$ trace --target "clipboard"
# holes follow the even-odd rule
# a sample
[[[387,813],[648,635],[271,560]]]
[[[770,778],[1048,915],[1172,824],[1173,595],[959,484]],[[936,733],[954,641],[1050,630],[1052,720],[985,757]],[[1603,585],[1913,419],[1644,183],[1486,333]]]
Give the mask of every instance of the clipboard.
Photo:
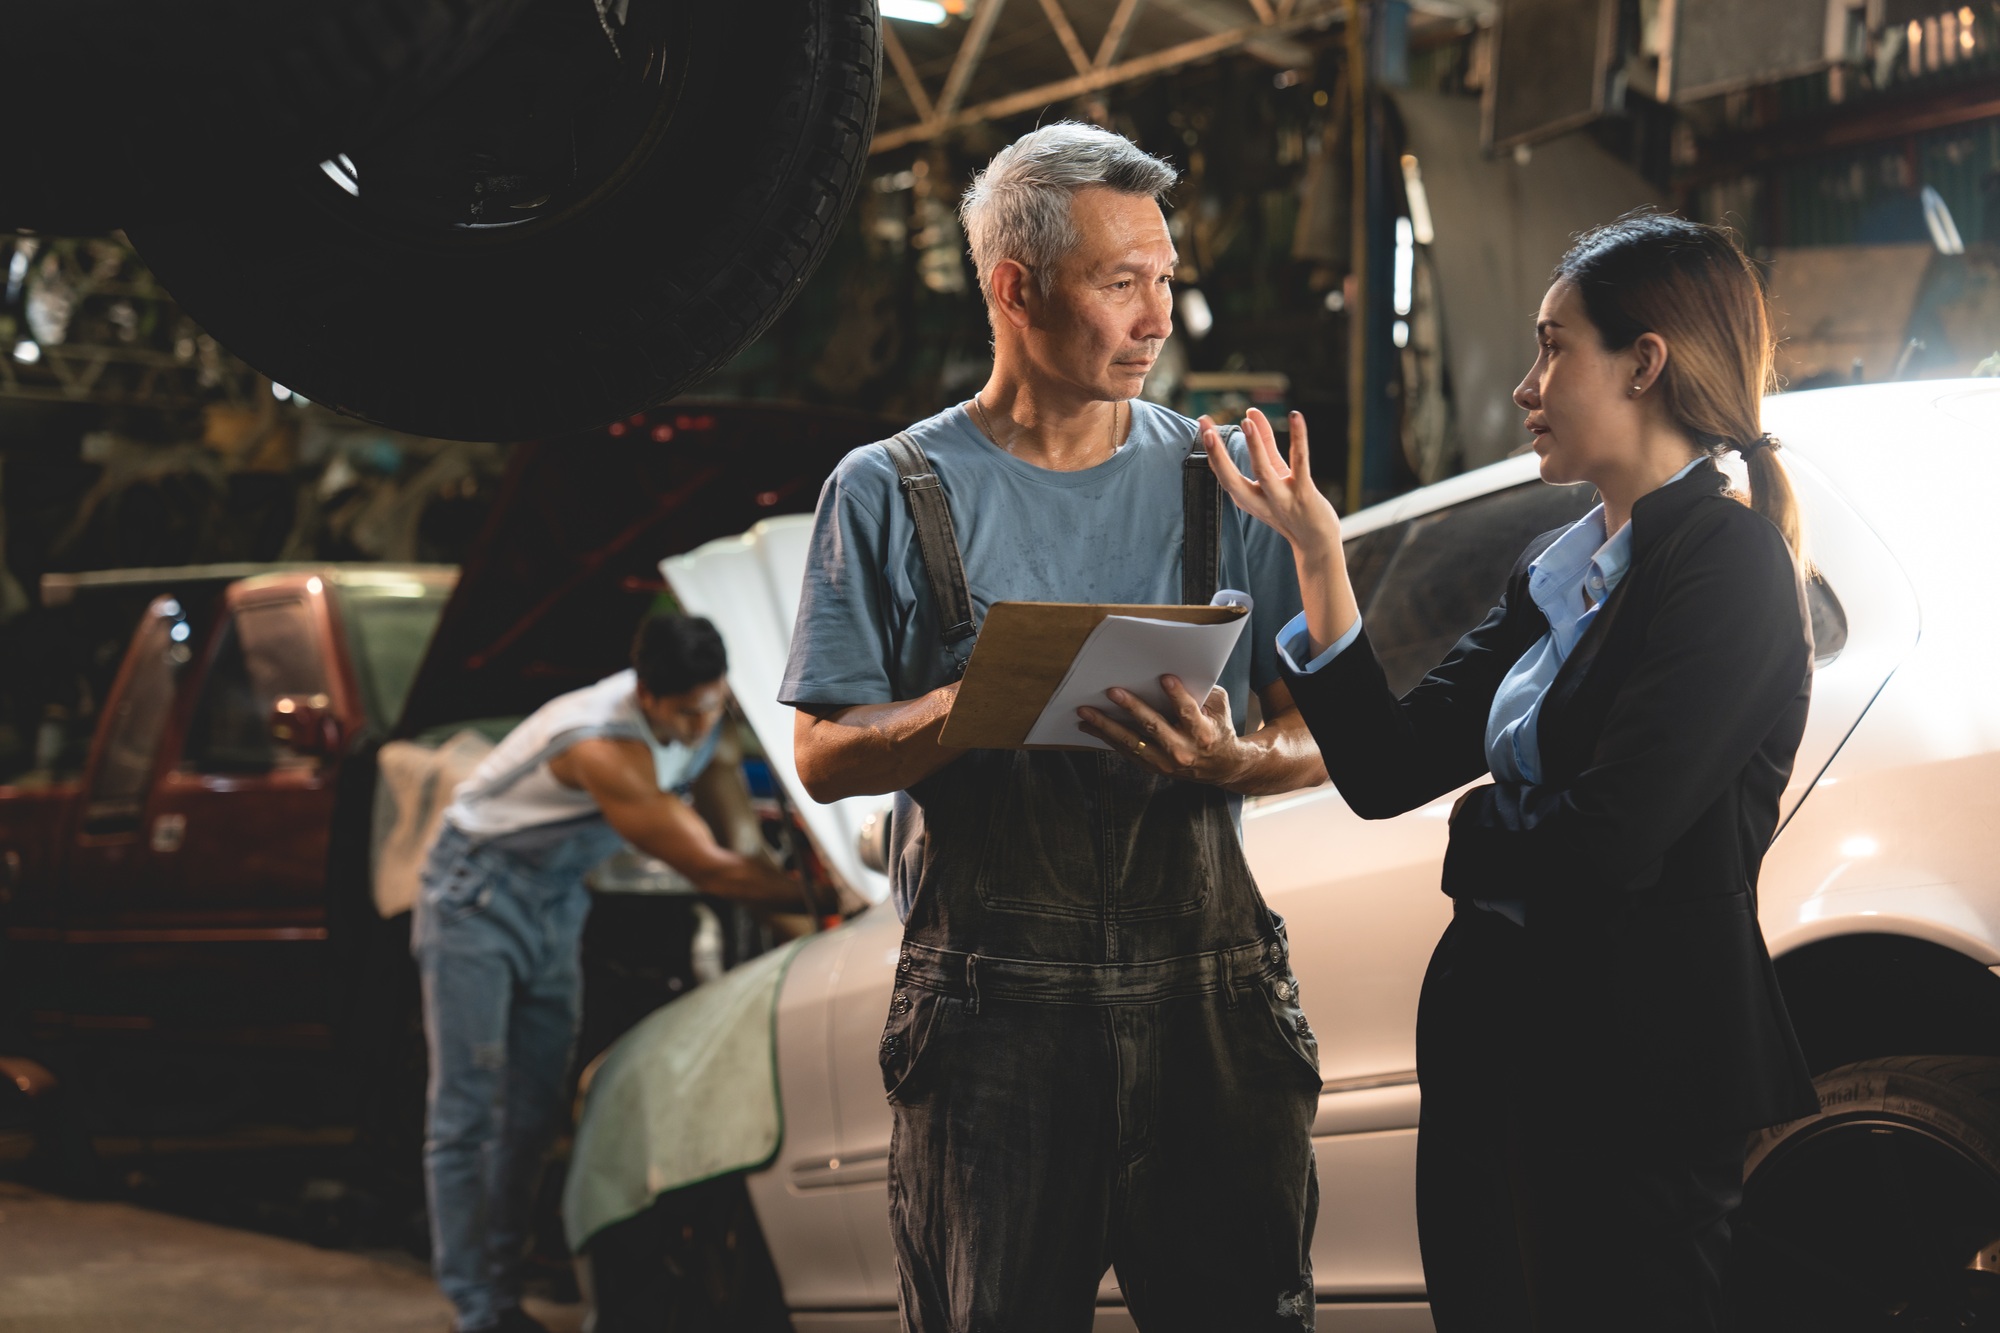
[[[1248,614],[1241,605],[1143,605],[1000,602],[990,606],[939,742],[958,748],[1018,749],[1082,749],[1075,746],[1027,746],[1024,741],[1063,681],[1084,642],[1102,621],[1111,616],[1129,616],[1196,624],[1221,624]]]

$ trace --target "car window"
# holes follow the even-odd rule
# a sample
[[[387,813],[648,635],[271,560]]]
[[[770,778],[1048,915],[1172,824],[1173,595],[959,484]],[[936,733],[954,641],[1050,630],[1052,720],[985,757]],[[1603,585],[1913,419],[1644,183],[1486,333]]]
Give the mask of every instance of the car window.
[[[101,759],[90,790],[85,815],[86,832],[107,833],[137,827],[160,740],[174,698],[178,674],[189,658],[189,628],[179,603],[172,596],[154,599],[134,636],[124,688],[109,719]]]
[[[1410,520],[1383,565],[1378,582],[1362,603],[1367,630],[1393,690],[1399,695],[1408,691],[1498,602],[1514,562],[1534,537],[1578,520],[1596,504],[1596,493],[1587,486],[1557,487],[1534,481]]]
[[[1350,579],[1359,605],[1365,609],[1376,589],[1389,560],[1403,540],[1409,527],[1408,523],[1398,523],[1346,540],[1343,545]]]
[[[305,603],[290,600],[244,606],[224,625],[208,678],[196,708],[182,762],[195,771],[217,773],[263,772],[279,766],[310,766],[318,761],[277,745],[270,732],[275,701],[285,695],[325,698],[327,688],[324,664]]]
[[[342,591],[341,610],[369,717],[378,730],[387,731],[398,720],[447,599],[448,590],[412,583],[407,589],[347,588]]]

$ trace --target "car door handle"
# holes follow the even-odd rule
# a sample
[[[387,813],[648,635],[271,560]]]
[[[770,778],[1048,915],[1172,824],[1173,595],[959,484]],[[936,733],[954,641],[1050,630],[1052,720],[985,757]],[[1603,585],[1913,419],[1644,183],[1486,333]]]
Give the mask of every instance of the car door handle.
[[[169,854],[179,851],[184,843],[186,828],[186,818],[184,814],[176,812],[157,816],[152,825],[149,839],[151,850],[156,853]]]

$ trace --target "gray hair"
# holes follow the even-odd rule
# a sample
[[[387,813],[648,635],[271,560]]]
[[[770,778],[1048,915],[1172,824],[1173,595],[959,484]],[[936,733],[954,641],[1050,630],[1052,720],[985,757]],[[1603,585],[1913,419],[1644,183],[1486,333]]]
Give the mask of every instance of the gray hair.
[[[1071,196],[1081,188],[1101,187],[1158,201],[1178,177],[1168,162],[1145,153],[1125,137],[1086,123],[1064,121],[1037,128],[1000,151],[973,179],[961,202],[960,215],[982,290],[990,301],[993,269],[1010,258],[1027,266],[1040,292],[1047,294],[1059,261],[1080,243],[1071,215]]]

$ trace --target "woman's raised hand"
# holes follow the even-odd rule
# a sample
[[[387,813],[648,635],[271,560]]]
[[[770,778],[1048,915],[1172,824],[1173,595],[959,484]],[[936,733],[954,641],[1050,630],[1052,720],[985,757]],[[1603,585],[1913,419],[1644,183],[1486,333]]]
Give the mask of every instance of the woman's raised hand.
[[[1255,480],[1244,476],[1229,454],[1214,423],[1204,415],[1199,424],[1210,467],[1239,507],[1282,534],[1293,548],[1311,655],[1316,657],[1342,639],[1360,615],[1342,551],[1339,517],[1312,482],[1305,421],[1299,412],[1290,413],[1290,464],[1280,457],[1269,422],[1261,411],[1251,408],[1242,424]]]
[[[1198,422],[1210,467],[1239,507],[1285,536],[1300,559],[1317,562],[1338,554],[1340,547],[1340,521],[1332,505],[1312,482],[1305,420],[1300,412],[1290,412],[1290,464],[1279,454],[1270,422],[1261,411],[1252,407],[1241,424],[1255,478],[1246,477],[1234,462],[1214,422],[1205,415]]]

